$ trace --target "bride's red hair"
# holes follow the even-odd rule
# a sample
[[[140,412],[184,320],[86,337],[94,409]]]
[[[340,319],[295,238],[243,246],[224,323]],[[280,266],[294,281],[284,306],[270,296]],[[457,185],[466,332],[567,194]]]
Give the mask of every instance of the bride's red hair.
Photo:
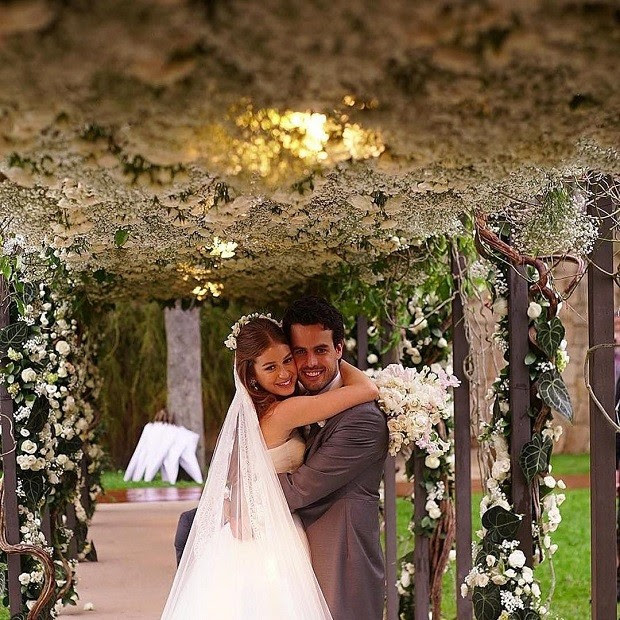
[[[236,351],[236,369],[241,382],[250,394],[257,410],[259,417],[269,409],[278,399],[275,395],[263,388],[256,379],[254,368],[255,360],[273,344],[289,344],[283,331],[274,321],[264,318],[255,318],[242,327],[236,339],[237,344]]]

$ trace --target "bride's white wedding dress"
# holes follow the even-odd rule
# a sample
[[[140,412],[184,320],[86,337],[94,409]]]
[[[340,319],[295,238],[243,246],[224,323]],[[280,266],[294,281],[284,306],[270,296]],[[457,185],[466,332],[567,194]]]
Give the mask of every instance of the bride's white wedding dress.
[[[266,447],[258,422],[258,418],[249,394],[235,376],[237,391],[221,432],[191,532],[161,620],[331,620],[331,615],[312,569],[306,537],[300,519],[289,510],[276,474],[296,470],[303,462],[305,444],[298,432],[294,432],[284,444],[270,450]]]

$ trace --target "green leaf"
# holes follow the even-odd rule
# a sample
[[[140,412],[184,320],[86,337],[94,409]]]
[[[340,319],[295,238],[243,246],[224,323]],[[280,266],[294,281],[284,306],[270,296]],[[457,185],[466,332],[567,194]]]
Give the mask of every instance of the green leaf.
[[[36,299],[38,295],[38,288],[31,282],[23,282],[23,288],[21,292],[21,296],[23,303],[27,305],[32,303]]]
[[[540,620],[540,615],[535,610],[531,609],[518,609],[513,612],[511,619],[518,620]]]
[[[543,438],[541,433],[535,433],[531,441],[524,445],[519,457],[519,462],[524,475],[530,484],[538,473],[547,472],[552,448],[552,442],[547,438]]]
[[[530,351],[526,355],[524,361],[525,365],[530,365],[536,361],[537,357],[534,353]]]
[[[513,538],[517,531],[521,521],[518,515],[513,512],[507,510],[500,506],[493,506],[484,513],[482,517],[482,525],[487,531],[487,535],[493,542],[497,544],[503,540]]]
[[[19,321],[0,330],[0,350],[7,351],[9,347],[17,348],[28,339],[28,326],[25,322]]]
[[[543,402],[566,418],[569,422],[573,422],[573,409],[569,393],[561,376],[557,369],[552,369],[541,373],[538,384],[538,391]]]
[[[45,495],[47,486],[44,474],[41,472],[28,471],[30,472],[22,472],[22,488],[27,499],[32,504],[37,504]]]
[[[502,610],[500,592],[500,587],[494,584],[490,584],[483,588],[478,587],[474,588],[472,599],[474,610],[476,620],[496,620],[501,614]]]
[[[561,321],[558,317],[554,317],[551,321],[538,321],[536,325],[536,338],[538,346],[543,350],[550,360],[554,360],[556,353],[565,334],[565,330]]]
[[[129,231],[121,228],[116,231],[114,236],[114,240],[116,247],[120,248],[126,243],[129,237]]]
[[[49,417],[49,403],[47,399],[41,396],[38,396],[32,405],[31,412],[27,420],[26,426],[31,433],[36,434],[42,430]]]

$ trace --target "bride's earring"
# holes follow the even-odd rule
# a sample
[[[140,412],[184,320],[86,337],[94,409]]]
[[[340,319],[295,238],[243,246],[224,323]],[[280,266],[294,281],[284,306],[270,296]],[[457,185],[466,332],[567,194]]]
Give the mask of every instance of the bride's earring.
[[[250,386],[251,384],[252,389],[256,390],[260,389],[258,387],[257,381],[253,379],[253,380],[250,381]]]

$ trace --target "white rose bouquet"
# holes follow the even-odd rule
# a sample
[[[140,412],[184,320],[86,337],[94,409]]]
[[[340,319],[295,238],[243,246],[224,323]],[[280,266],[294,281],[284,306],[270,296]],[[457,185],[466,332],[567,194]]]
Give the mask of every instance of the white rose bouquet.
[[[379,390],[379,405],[388,418],[388,427],[390,435],[389,453],[395,455],[409,445],[415,444],[430,455],[438,456],[447,451],[451,445],[447,442],[441,439],[435,427],[441,420],[449,418],[451,414],[449,388],[459,386],[459,380],[453,375],[448,375],[442,368],[434,372],[426,367],[419,371],[412,368],[405,368],[399,364],[391,364],[384,369],[376,372],[373,378]]]

